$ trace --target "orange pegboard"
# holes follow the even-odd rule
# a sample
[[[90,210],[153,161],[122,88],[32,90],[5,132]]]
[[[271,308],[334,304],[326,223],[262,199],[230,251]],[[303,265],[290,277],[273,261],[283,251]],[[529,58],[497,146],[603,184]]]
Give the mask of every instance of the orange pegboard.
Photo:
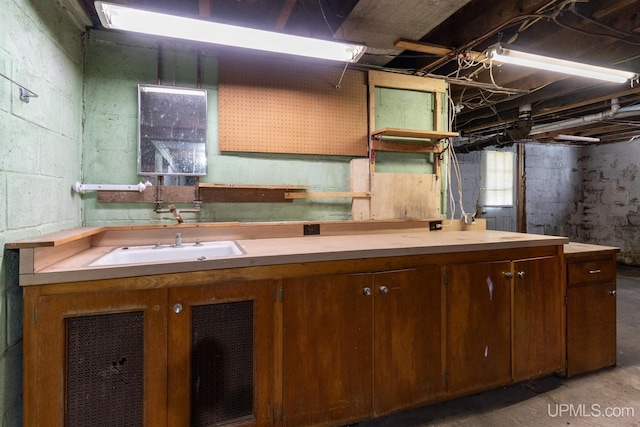
[[[222,56],[219,61],[219,147],[221,151],[284,153],[357,156],[367,156],[367,90],[365,73],[347,69],[338,89],[336,87],[344,70],[343,66],[333,67],[310,62],[267,58],[253,55],[239,56]]]

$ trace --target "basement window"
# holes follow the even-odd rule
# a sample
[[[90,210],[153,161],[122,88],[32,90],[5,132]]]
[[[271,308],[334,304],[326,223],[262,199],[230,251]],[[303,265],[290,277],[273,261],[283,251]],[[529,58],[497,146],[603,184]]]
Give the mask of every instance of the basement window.
[[[488,151],[483,151],[481,175],[481,204],[484,206],[490,206],[513,207],[514,168],[514,152]]]

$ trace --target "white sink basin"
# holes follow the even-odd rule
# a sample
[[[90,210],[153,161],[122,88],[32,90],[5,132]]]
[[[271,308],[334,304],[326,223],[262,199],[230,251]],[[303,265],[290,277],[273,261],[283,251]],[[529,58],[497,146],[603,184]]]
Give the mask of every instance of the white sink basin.
[[[104,266],[128,264],[169,262],[184,261],[192,261],[214,259],[245,254],[245,251],[234,241],[214,241],[197,244],[186,243],[179,247],[164,245],[157,247],[153,245],[141,246],[130,246],[117,248],[90,263],[89,266]]]

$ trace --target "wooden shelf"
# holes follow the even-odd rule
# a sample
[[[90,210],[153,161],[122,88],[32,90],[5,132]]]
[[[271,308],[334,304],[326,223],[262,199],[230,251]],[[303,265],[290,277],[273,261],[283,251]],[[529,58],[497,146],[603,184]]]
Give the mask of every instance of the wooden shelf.
[[[212,202],[223,203],[256,202],[278,203],[285,202],[292,202],[292,198],[286,198],[284,194],[296,191],[305,191],[311,187],[307,186],[285,185],[262,185],[240,184],[227,184],[199,183],[200,196],[203,203],[208,203]]]
[[[439,131],[431,130],[417,130],[398,128],[392,128],[386,127],[375,131],[371,133],[373,139],[380,139],[383,137],[408,138],[438,140],[459,136],[458,132]]]
[[[237,189],[246,189],[269,190],[285,190],[289,191],[296,190],[306,190],[310,188],[310,186],[282,185],[265,185],[243,184],[226,184],[204,183],[199,183],[199,189],[226,189],[230,190]]]
[[[292,202],[291,198],[287,198],[284,194],[300,191],[306,191],[310,186],[282,185],[221,184],[209,183],[199,183],[197,192],[195,186],[162,186],[162,203],[191,203],[198,200],[198,193],[200,201],[204,203],[231,203],[254,202],[266,202],[271,203]],[[156,188],[154,187],[142,192],[98,191],[98,202],[103,203],[156,203]]]

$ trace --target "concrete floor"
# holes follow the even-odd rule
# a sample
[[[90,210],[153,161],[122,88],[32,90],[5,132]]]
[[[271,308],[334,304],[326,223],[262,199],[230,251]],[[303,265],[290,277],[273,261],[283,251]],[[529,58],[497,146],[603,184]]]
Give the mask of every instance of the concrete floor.
[[[640,268],[619,266],[617,285],[617,366],[567,379],[554,376],[491,391],[397,414],[370,421],[359,423],[358,427],[476,426],[498,427],[529,426],[640,426]],[[619,411],[614,417],[604,417],[605,410]],[[572,407],[573,415],[568,413]]]

